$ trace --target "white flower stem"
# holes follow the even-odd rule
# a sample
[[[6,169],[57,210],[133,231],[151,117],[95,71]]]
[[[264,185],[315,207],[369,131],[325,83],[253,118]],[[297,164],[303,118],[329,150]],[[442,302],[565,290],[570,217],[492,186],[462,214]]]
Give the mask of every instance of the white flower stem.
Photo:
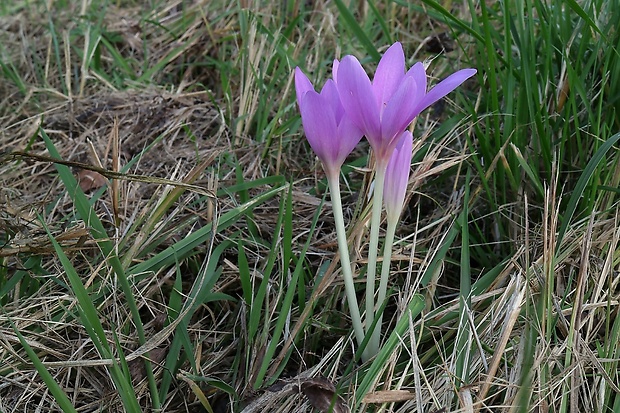
[[[367,269],[366,302],[366,325],[369,330],[374,320],[375,303],[374,299],[376,278],[376,271],[378,251],[379,233],[383,200],[383,192],[385,175],[387,167],[387,162],[381,162],[377,159],[374,187],[373,204],[372,208],[370,240]],[[369,353],[373,355],[377,355],[379,348],[374,346],[372,342],[370,342],[368,348]],[[377,325],[376,329],[380,330],[380,325]]]
[[[387,227],[384,245],[384,250],[381,274],[377,300],[377,311],[382,306],[386,296],[387,288],[390,272],[390,267],[392,255],[392,249],[396,227],[399,221],[399,215],[393,216],[388,215],[387,220]],[[382,327],[383,312],[378,316],[378,320],[369,343],[370,349],[376,349],[378,353],[380,346],[380,339]]]
[[[342,271],[349,308],[354,331],[358,345],[361,346],[365,336],[356,295],[350,258],[344,222],[339,183],[339,174],[332,174],[336,176],[328,176],[328,182],[330,189],[333,213],[335,222]],[[365,350],[362,356],[363,360],[368,360]]]

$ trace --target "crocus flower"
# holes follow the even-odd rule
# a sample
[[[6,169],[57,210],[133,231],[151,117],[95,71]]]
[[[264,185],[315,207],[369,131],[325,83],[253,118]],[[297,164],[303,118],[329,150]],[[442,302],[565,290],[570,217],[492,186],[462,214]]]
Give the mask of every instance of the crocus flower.
[[[310,145],[321,161],[327,175],[331,177],[338,176],[341,166],[346,158],[360,141],[363,135],[361,129],[352,122],[341,103],[336,84],[332,79],[327,80],[320,93],[316,92],[312,84],[300,68],[295,68],[295,84],[298,104],[300,109],[304,131]]]
[[[387,166],[384,183],[384,202],[386,210],[388,222],[393,221],[397,221],[402,211],[405,196],[411,167],[413,137],[410,131],[405,131],[402,135],[396,146]]]
[[[300,108],[303,126],[307,138],[312,148],[323,164],[330,190],[342,270],[352,323],[357,341],[360,347],[364,341],[365,333],[358,305],[345,228],[339,185],[339,172],[344,161],[361,139],[362,135],[361,129],[354,124],[346,113],[341,103],[336,84],[334,80],[327,80],[320,93],[316,92],[312,84],[299,68],[295,68],[295,84],[298,104]],[[369,358],[365,350],[362,356],[365,361]]]
[[[419,113],[452,91],[470,77],[476,73],[476,69],[463,69],[451,75],[427,92],[427,78],[424,65],[418,62],[405,73],[405,59],[402,46],[398,41],[388,49],[380,60],[372,82],[357,59],[352,56],[345,56],[340,63],[334,66],[336,83],[342,104],[354,123],[364,132],[375,154],[379,165],[385,167],[402,133]]]

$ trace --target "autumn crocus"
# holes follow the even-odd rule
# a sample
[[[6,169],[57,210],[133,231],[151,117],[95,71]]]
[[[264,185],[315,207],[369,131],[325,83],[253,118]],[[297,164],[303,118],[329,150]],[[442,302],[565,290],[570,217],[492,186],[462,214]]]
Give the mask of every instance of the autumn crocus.
[[[379,63],[372,82],[357,59],[352,56],[346,56],[337,65],[334,76],[342,105],[354,124],[360,128],[368,140],[374,152],[376,165],[367,275],[366,300],[366,323],[371,326],[374,316],[374,300],[376,265],[378,250],[379,227],[381,216],[384,179],[387,166],[393,151],[406,128],[420,112],[452,91],[470,77],[476,73],[476,69],[463,69],[449,76],[427,92],[427,77],[423,63],[417,63],[405,72],[405,59],[402,45],[396,42],[386,51]]]
[[[393,150],[405,129],[420,112],[451,92],[476,73],[476,69],[463,69],[449,76],[427,92],[427,75],[423,64],[418,62],[405,72],[405,58],[402,45],[397,41],[382,56],[372,82],[355,56],[345,56],[335,69],[335,77],[342,104],[352,120],[365,134],[374,152],[378,164],[387,165]]]
[[[311,82],[300,69],[295,68],[295,81],[297,100],[300,109],[304,131],[310,145],[321,161],[328,177],[337,177],[344,161],[362,138],[362,130],[354,124],[344,110],[334,80],[328,79],[320,93],[316,92]]]
[[[401,136],[392,154],[387,167],[384,182],[384,201],[387,218],[387,226],[384,244],[383,261],[377,300],[377,305],[380,307],[385,299],[390,271],[390,266],[392,255],[392,247],[395,233],[403,208],[411,166],[413,138],[411,132],[405,131]],[[382,316],[378,315],[378,320],[369,345],[370,350],[377,352],[380,344],[380,337],[382,321]]]
[[[365,335],[362,323],[355,291],[343,216],[339,185],[339,177],[341,166],[346,158],[360,141],[362,136],[362,130],[352,122],[342,106],[335,82],[331,79],[326,82],[320,93],[316,92],[312,84],[300,68],[295,68],[295,84],[298,104],[300,109],[304,131],[310,145],[320,160],[325,171],[331,195],[333,211],[337,235],[342,270],[352,321],[357,342],[361,345]]]

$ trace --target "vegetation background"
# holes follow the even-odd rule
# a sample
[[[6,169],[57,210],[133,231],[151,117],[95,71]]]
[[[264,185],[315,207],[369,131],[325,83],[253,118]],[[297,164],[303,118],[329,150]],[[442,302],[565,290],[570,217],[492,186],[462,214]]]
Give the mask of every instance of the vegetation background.
[[[584,0],[256,1],[13,0],[0,3],[0,411],[209,411],[389,411],[396,412],[489,411],[620,412],[619,199],[620,5],[618,1]],[[292,85],[293,68],[299,65],[318,86],[329,76],[332,59],[353,53],[372,72],[383,50],[397,40],[402,42],[409,63],[426,60],[434,83],[458,68],[476,67],[478,75],[417,119],[413,127],[416,148],[407,207],[397,237],[382,351],[367,364],[358,363],[339,272],[334,228],[322,169],[304,139]],[[367,145],[361,144],[343,170],[344,198],[360,288],[364,283],[368,186],[371,180]]]

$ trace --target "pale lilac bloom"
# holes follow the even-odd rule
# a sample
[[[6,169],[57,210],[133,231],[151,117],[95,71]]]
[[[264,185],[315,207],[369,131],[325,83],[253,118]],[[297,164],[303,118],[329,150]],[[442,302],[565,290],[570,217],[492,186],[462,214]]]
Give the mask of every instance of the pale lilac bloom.
[[[405,131],[401,136],[394,150],[387,166],[384,182],[384,200],[388,221],[398,220],[402,210],[407,188],[411,166],[413,137],[410,131]]]
[[[341,167],[346,158],[360,141],[364,133],[351,120],[341,103],[336,84],[332,79],[327,80],[320,93],[316,92],[312,84],[305,74],[297,67],[295,71],[295,83],[297,99],[301,114],[302,122],[306,137],[310,145],[321,161],[327,175],[333,177],[338,175]]]
[[[418,62],[405,73],[405,59],[402,46],[398,41],[388,49],[380,60],[372,83],[357,58],[346,55],[339,64],[334,63],[334,76],[342,104],[354,123],[362,130],[374,151],[379,163],[385,165],[403,132],[416,116],[422,111],[452,91],[470,77],[476,73],[476,69],[465,69],[454,73],[427,92],[427,76],[423,64]]]

